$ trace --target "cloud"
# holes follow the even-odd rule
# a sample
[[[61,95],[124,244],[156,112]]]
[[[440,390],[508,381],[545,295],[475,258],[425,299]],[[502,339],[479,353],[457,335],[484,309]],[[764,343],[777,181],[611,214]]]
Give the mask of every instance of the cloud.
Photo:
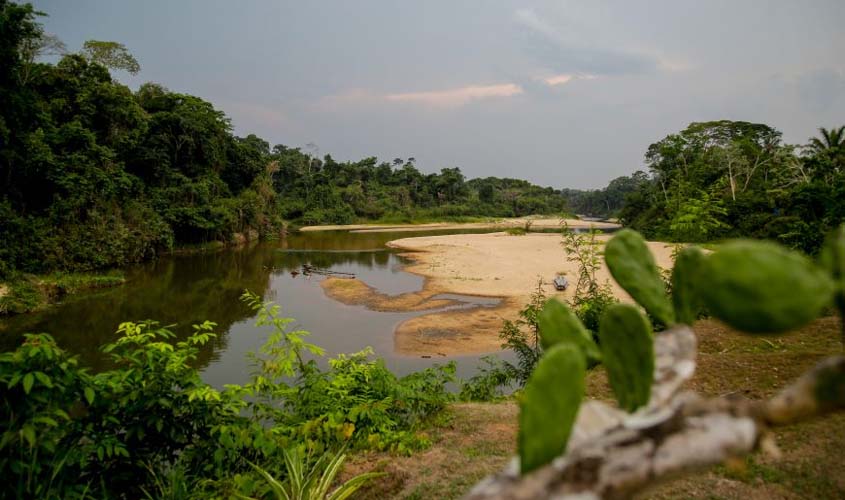
[[[549,86],[557,86],[564,85],[577,80],[592,80],[598,78],[596,75],[588,74],[568,74],[564,73],[545,77],[537,78]]]
[[[587,45],[572,40],[542,18],[532,9],[520,9],[515,12],[514,17],[517,24],[525,28],[525,36],[523,40],[525,47],[542,65],[554,71],[566,74],[617,75],[652,73],[661,68],[661,59],[651,54]]]
[[[472,85],[452,89],[389,94],[384,96],[385,100],[392,102],[417,102],[435,106],[450,107],[461,106],[473,100],[501,97],[511,97],[524,93],[522,86],[512,83],[489,85]]]

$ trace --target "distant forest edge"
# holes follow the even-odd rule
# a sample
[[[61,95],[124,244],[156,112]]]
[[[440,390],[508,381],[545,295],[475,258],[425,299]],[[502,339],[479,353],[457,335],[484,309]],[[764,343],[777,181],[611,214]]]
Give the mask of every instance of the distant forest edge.
[[[457,167],[430,174],[419,172],[412,158],[380,162],[373,157],[354,162],[336,162],[329,154],[319,158],[315,147],[297,148],[271,144],[255,135],[235,137],[228,117],[200,97],[171,92],[158,83],[145,83],[135,92],[111,78],[110,69],[138,73],[140,65],[121,43],[88,41],[78,53],[69,52],[60,41],[43,30],[32,7],[0,0],[0,193],[0,279],[22,272],[101,269],[146,260],[175,247],[217,241],[278,238],[286,220],[301,224],[339,224],[367,221],[409,222],[427,220],[575,213],[618,218],[653,238],[700,241],[741,235],[772,238],[814,253],[826,229],[844,220],[843,129],[826,130],[806,148],[781,144],[781,133],[765,125],[726,121],[695,124],[650,146],[645,158],[649,171],[615,179],[605,189],[590,191],[540,187],[521,180],[490,177],[467,180]],[[49,54],[62,56],[56,65],[38,61]]]
[[[723,120],[691,124],[681,132],[670,135],[648,147],[645,157],[648,173],[639,170],[630,176],[613,179],[605,189],[590,191],[562,190],[568,206],[577,213],[618,217],[622,223],[653,239],[689,242],[701,242],[738,237],[770,239],[815,255],[826,234],[845,220],[845,126],[831,129],[820,128],[818,137],[811,137],[808,144],[799,146],[783,144],[781,132],[763,124]]]

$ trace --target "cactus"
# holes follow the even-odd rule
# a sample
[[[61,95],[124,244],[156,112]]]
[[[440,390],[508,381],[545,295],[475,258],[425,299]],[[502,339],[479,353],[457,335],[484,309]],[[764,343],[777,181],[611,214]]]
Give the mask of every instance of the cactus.
[[[697,318],[701,308],[701,300],[695,285],[701,286],[702,280],[698,277],[705,255],[700,248],[692,246],[683,249],[676,257],[672,274],[672,298],[676,320],[682,324],[692,325]]]
[[[834,281],[834,299],[837,307],[840,311],[840,313],[845,319],[845,223],[831,233],[824,244],[820,257],[821,264],[830,274]]]
[[[543,349],[547,350],[558,344],[571,344],[577,346],[585,356],[589,367],[601,361],[601,354],[589,331],[585,327],[573,311],[565,304],[556,299],[549,299],[544,306],[538,317],[540,339]]]
[[[608,308],[601,320],[599,340],[604,364],[607,372],[609,381],[620,407],[630,412],[646,404],[649,400],[654,373],[654,350],[652,329],[648,320],[635,306],[627,304],[617,304]]]
[[[704,259],[701,274],[708,281],[700,283],[697,287],[705,305],[711,314],[738,329],[750,333],[777,333],[797,328],[816,318],[830,303],[834,288],[832,281],[825,272],[802,254],[772,243],[760,241],[738,240],[723,245],[713,254]]]
[[[629,293],[634,300],[645,308],[651,315],[667,326],[674,324],[674,316],[672,306],[666,294],[665,286],[653,257],[641,235],[633,230],[625,229],[617,233],[607,244],[605,250],[605,260],[612,275],[616,282]]]
[[[545,353],[532,374],[521,395],[520,404],[518,445],[521,473],[527,473],[544,465],[564,452],[584,394],[586,365],[584,356],[578,347],[568,344],[559,344],[554,346]]]

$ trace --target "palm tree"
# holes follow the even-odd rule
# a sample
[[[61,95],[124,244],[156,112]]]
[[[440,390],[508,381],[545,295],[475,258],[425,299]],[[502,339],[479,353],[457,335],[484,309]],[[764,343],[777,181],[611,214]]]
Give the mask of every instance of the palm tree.
[[[813,137],[809,139],[808,149],[816,154],[828,151],[834,152],[845,147],[845,125],[838,128],[833,128],[829,130],[823,127],[819,128],[820,137]]]

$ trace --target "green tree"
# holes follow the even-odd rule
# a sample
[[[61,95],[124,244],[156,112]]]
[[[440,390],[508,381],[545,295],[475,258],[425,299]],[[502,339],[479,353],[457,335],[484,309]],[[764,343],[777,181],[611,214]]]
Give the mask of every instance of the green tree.
[[[110,69],[117,70],[122,70],[134,75],[140,72],[140,66],[138,62],[123,44],[117,42],[109,41],[87,40],[84,44],[81,54],[91,61],[102,65]]]

